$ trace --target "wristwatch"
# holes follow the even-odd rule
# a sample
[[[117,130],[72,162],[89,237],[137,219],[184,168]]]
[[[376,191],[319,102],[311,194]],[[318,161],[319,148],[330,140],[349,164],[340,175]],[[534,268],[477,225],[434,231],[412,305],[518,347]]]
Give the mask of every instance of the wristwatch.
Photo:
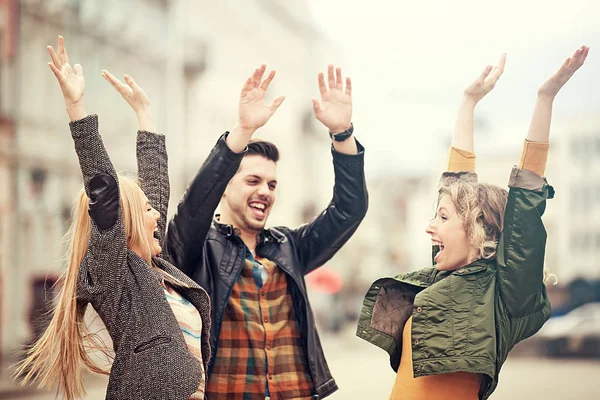
[[[340,142],[344,141],[350,137],[353,133],[353,124],[351,123],[350,127],[346,130],[343,132],[335,134],[331,132],[329,132],[330,138],[338,142]]]

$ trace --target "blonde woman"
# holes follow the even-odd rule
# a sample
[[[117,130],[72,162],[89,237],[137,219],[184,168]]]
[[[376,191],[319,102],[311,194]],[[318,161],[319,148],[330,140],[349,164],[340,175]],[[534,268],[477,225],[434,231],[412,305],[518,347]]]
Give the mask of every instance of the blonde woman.
[[[44,387],[58,385],[58,391],[66,399],[81,398],[86,394],[82,383],[82,367],[95,372],[104,372],[92,362],[87,352],[92,338],[82,319],[88,302],[96,310],[111,336],[115,353],[107,390],[106,399],[204,399],[205,372],[210,355],[209,339],[210,323],[209,298],[204,290],[160,256],[166,221],[169,187],[164,135],[155,134],[147,96],[131,78],[126,76],[126,86],[106,71],[102,74],[132,107],[138,116],[137,155],[140,182],[116,174],[99,134],[97,116],[87,114],[83,104],[84,82],[83,71],[78,63],[71,69],[63,37],[58,38],[58,53],[48,46],[52,61],[49,65],[61,88],[70,120],[70,127],[83,177],[84,187],[77,198],[70,234],[69,262],[52,320],[46,332],[31,349],[17,372],[23,376],[25,382],[36,380]]]
[[[532,120],[518,167],[513,168],[509,183],[509,191],[490,185],[477,183],[473,150],[473,119],[475,106],[494,86],[504,70],[505,55],[495,68],[487,67],[479,78],[465,90],[452,142],[448,171],[442,176],[436,214],[425,230],[432,239],[434,267],[375,281],[366,295],[358,326],[358,336],[389,352],[391,365],[397,375],[390,399],[417,400],[431,399],[462,400],[488,399],[498,385],[498,374],[510,351],[516,343],[536,333],[550,316],[551,310],[545,287],[544,258],[546,234],[541,218],[548,200],[555,193],[543,177],[546,161],[553,100],[560,89],[584,62],[589,49],[583,46],[567,59],[560,69],[540,87]]]

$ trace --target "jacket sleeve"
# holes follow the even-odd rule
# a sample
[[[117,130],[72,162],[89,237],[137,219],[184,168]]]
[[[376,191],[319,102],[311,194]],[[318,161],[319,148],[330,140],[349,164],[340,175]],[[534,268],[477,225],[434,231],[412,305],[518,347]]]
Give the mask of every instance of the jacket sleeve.
[[[504,228],[498,243],[497,256],[500,295],[512,316],[519,317],[535,312],[544,305],[543,291],[544,261],[546,238],[546,232],[541,218],[545,210],[546,200],[553,197],[554,191],[543,178],[533,172],[515,167],[512,171],[509,184],[510,189],[504,219]]]
[[[170,188],[168,170],[168,159],[167,155],[164,135],[143,131],[137,131],[136,153],[138,166],[138,176],[140,180],[140,186],[147,197],[150,203],[160,214],[160,218],[158,222],[158,233],[157,237],[161,246],[163,246],[167,217]]]
[[[364,173],[364,148],[357,140],[358,154],[354,155],[349,155],[337,152],[332,148],[335,182],[332,199],[326,209],[310,223],[288,232],[291,239],[294,243],[299,260],[304,269],[303,273],[306,274],[321,266],[335,255],[354,233],[365,216],[368,208],[368,196]]]
[[[98,117],[93,114],[82,119],[69,123],[84,182],[85,191],[89,199],[89,214],[91,218],[91,235],[85,259],[80,268],[80,277],[85,277],[83,287],[78,287],[78,297],[81,293],[83,298],[118,286],[123,268],[126,264],[127,249],[125,231],[122,219],[118,179],[98,130]]]
[[[200,264],[198,261],[202,255],[203,245],[211,225],[214,213],[231,178],[235,175],[246,152],[236,153],[230,150],[226,142],[227,132],[218,141],[203,164],[178,205],[177,212],[169,224],[165,242],[165,251],[175,265],[189,276],[193,275]]]

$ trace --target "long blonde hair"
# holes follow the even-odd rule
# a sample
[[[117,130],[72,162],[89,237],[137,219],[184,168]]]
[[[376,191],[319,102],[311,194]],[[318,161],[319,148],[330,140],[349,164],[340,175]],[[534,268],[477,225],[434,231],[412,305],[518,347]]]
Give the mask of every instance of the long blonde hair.
[[[66,252],[67,268],[60,280],[61,286],[49,325],[44,333],[27,352],[25,359],[18,364],[15,375],[22,378],[22,385],[36,381],[39,387],[50,387],[57,386],[57,394],[62,393],[67,400],[84,397],[86,393],[83,384],[82,367],[92,372],[108,375],[109,371],[97,365],[90,357],[88,350],[99,351],[109,357],[110,350],[106,346],[96,335],[91,333],[84,322],[84,317],[87,304],[77,300],[77,285],[80,266],[86,254],[91,235],[91,219],[88,212],[89,199],[82,188],[74,202],[72,223],[64,239],[68,246]],[[134,178],[119,175],[120,198],[128,248],[135,246],[144,250],[144,259],[151,265],[150,242],[144,229],[144,205],[139,185]]]
[[[508,198],[508,190],[488,184],[462,180],[458,180],[447,184],[442,184],[439,188],[439,200],[444,195],[448,195],[456,207],[458,216],[462,219],[470,244],[478,250],[478,258],[491,259],[495,258],[499,239],[504,227],[504,216]],[[551,274],[545,266],[543,280],[545,284],[552,278],[554,285],[558,281],[556,275]]]

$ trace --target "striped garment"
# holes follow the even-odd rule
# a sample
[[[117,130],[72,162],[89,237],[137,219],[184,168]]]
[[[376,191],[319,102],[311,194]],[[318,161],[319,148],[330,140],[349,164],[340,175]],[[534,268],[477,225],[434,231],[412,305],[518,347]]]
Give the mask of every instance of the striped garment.
[[[295,317],[292,299],[288,290],[286,275],[274,262],[256,256],[256,261],[260,262],[266,269],[268,277],[260,290],[254,275],[255,267],[250,259],[246,259],[241,273],[232,290],[223,318],[216,354],[206,390],[209,399],[246,400],[265,400],[267,384],[270,398],[274,400],[303,399],[312,399],[313,385],[301,342],[301,337]]]
[[[180,327],[189,350],[200,362],[202,373],[200,384],[196,392],[189,397],[189,399],[204,399],[205,383],[205,376],[201,351],[201,342],[202,320],[198,311],[189,301],[180,295],[172,285],[163,279],[162,283],[167,301],[171,307]]]

